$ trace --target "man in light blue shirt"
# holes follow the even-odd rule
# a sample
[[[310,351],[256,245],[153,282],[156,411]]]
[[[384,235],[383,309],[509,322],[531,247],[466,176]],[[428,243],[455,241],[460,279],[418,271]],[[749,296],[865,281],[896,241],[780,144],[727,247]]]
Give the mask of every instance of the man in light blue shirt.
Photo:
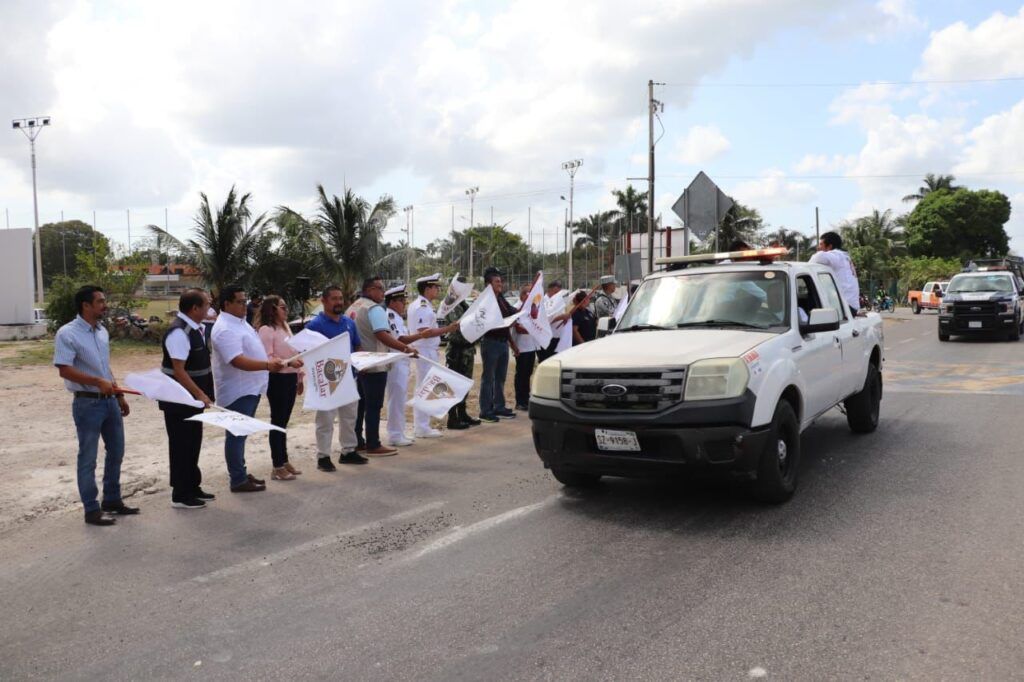
[[[83,286],[75,294],[74,301],[78,314],[75,319],[61,327],[56,334],[53,364],[57,367],[68,391],[73,394],[72,412],[79,443],[77,459],[77,481],[80,497],[85,509],[85,523],[92,525],[106,526],[115,524],[115,519],[107,514],[136,515],[140,509],[126,506],[121,499],[120,473],[124,450],[123,417],[128,415],[130,410],[114,379],[109,360],[109,334],[99,322],[107,310],[105,295],[101,287]],[[104,465],[102,505],[97,501],[98,493],[95,476],[99,440],[102,436],[106,452]]]

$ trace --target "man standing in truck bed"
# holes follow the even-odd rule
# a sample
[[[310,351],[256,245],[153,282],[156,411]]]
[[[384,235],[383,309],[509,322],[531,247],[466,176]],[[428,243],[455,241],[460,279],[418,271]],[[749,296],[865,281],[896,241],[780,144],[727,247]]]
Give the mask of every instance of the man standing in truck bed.
[[[810,258],[810,262],[826,265],[832,270],[841,294],[851,310],[852,315],[856,315],[860,305],[860,291],[855,268],[848,254],[842,250],[842,239],[837,233],[829,231],[821,235],[819,245],[819,250]]]

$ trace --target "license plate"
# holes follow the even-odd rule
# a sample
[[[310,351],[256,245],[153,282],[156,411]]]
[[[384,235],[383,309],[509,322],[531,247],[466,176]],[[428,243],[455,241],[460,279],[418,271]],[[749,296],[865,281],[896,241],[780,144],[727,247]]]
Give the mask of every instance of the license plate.
[[[969,328],[982,328],[982,322],[980,321],[969,321]]]
[[[607,451],[640,451],[639,441],[635,432],[603,429],[595,429],[595,435],[598,448]]]

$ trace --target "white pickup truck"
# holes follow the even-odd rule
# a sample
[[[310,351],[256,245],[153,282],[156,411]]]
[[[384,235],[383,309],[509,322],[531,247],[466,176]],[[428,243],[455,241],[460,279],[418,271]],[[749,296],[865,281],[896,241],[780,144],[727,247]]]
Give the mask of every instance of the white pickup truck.
[[[534,375],[529,412],[536,452],[558,481],[570,487],[590,487],[604,475],[633,477],[722,472],[750,481],[754,495],[765,502],[784,502],[795,492],[801,449],[801,433],[825,412],[840,404],[854,433],[869,433],[877,427],[882,394],[883,330],[881,318],[875,313],[854,317],[842,298],[829,268],[808,263],[775,261],[780,251],[767,250],[659,259],[668,269],[645,277],[612,335],[566,350],[540,364]]]

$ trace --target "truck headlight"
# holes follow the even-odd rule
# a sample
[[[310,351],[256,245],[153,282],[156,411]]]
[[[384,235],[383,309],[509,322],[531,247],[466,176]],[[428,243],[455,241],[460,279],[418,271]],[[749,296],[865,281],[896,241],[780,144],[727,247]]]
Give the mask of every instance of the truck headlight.
[[[728,358],[724,359],[710,359],[697,362],[690,366],[686,382],[684,401],[723,399],[738,397],[745,391],[749,380],[749,373],[745,362],[740,358]]]
[[[1000,301],[1002,308],[1001,312],[1009,314],[1015,312],[1016,299],[1008,299],[1010,300]]]
[[[561,368],[560,361],[552,359],[542,362],[534,373],[532,381],[531,394],[536,397],[550,399],[560,399],[561,383]]]

